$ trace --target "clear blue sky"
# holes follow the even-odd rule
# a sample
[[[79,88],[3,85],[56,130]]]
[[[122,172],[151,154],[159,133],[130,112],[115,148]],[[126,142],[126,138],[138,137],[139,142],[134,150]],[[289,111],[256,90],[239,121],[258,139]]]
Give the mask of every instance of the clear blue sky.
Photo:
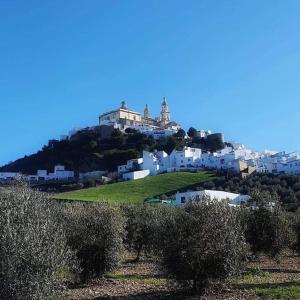
[[[173,118],[186,128],[190,126],[224,132],[226,140],[238,140],[255,149],[300,150],[299,124],[300,116],[300,0],[197,0],[193,1],[159,0],[117,1],[87,0],[47,0],[0,0],[0,165],[40,149],[49,139],[57,137],[75,127],[95,125],[99,114],[119,106],[121,100],[126,99],[129,107],[142,112],[145,103],[149,104],[153,114],[158,114],[162,96],[168,97]]]

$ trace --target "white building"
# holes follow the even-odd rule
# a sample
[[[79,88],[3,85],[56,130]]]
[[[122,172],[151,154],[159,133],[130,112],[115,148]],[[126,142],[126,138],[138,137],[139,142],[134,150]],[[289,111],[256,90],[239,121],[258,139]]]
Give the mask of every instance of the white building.
[[[161,105],[161,111],[159,116],[152,119],[150,111],[147,105],[144,110],[144,115],[138,112],[132,110],[128,108],[125,101],[122,100],[121,107],[103,114],[99,118],[99,125],[113,126],[113,128],[117,128],[124,131],[129,127],[149,136],[151,135],[156,139],[164,138],[171,135],[175,133],[180,129],[180,125],[173,121],[171,121],[170,114],[169,106],[167,102],[165,96]]]
[[[170,165],[169,162],[169,157],[167,153],[163,151],[157,151],[152,153],[147,151],[143,151],[143,160],[142,169],[145,170],[149,170],[149,175],[155,175],[167,171]]]
[[[211,130],[206,130],[202,129],[198,131],[197,130],[196,136],[200,138],[205,138],[209,135],[213,133],[212,132]]]
[[[54,167],[54,172],[52,173],[48,173],[47,170],[37,170],[37,171],[36,175],[29,175],[25,176],[25,180],[29,181],[30,182],[35,181],[39,181],[58,180],[70,180],[75,178],[75,176],[74,171],[65,170],[65,166],[59,165],[58,165]]]
[[[241,204],[242,203],[247,203],[251,198],[250,196],[226,192],[222,191],[208,190],[204,190],[200,191],[192,191],[181,193],[178,192],[176,195],[176,204],[185,204],[189,202],[199,201],[216,200],[218,201],[227,200],[230,206],[237,206]]]
[[[135,180],[144,178],[150,175],[150,171],[148,170],[142,170],[140,171],[136,171],[125,173],[122,175],[123,179],[128,180]]]
[[[201,149],[197,148],[184,147],[184,149],[182,150],[173,150],[169,157],[170,161],[170,168],[175,170],[186,169],[190,169],[199,168],[200,166],[200,161],[202,153]]]
[[[219,151],[212,153],[203,153],[201,149],[195,148],[185,147],[181,150],[175,150],[169,155],[163,151],[150,152],[146,151],[143,152],[143,157],[139,163],[137,168],[132,168],[132,161],[128,161],[126,165],[118,166],[118,173],[123,173],[140,170],[149,170],[149,175],[155,175],[164,172],[171,172],[183,170],[202,170],[206,169],[227,170],[237,173],[244,172],[246,176],[254,172],[269,173],[278,174],[282,173],[289,174],[300,174],[300,153],[291,153],[287,154],[283,152],[276,153],[268,152],[259,153],[236,144],[235,147],[226,147]]]
[[[22,174],[18,172],[0,172],[0,180],[5,181],[9,181],[19,179],[22,177]]]
[[[74,178],[74,171],[71,171],[65,170],[65,167],[61,165],[58,165],[54,167],[54,172],[48,174],[48,180],[54,179],[55,180],[72,179]]]
[[[122,165],[118,166],[118,173],[120,174],[129,172],[133,171],[137,171],[140,170],[143,163],[143,158],[138,158],[140,159],[134,159],[127,161],[128,162],[124,165]]]

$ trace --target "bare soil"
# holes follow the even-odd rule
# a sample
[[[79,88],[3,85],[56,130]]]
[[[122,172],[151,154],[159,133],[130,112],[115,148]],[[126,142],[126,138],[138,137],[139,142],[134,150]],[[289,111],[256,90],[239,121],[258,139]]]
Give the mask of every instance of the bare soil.
[[[191,290],[180,287],[170,280],[167,280],[155,264],[149,260],[143,260],[134,263],[129,260],[124,261],[116,271],[104,278],[97,279],[93,280],[87,284],[68,290],[64,298],[68,300],[134,300],[138,299],[145,300],[152,300],[156,299],[169,300],[183,299],[188,300],[253,300],[260,299],[255,293],[255,289],[260,287],[287,286],[290,284],[300,284],[300,257],[288,256],[283,259],[280,264],[266,258],[262,259],[261,261],[249,264],[249,270],[261,270],[262,274],[253,276],[247,276],[231,279],[224,285],[218,285],[209,289],[202,296],[193,294]]]

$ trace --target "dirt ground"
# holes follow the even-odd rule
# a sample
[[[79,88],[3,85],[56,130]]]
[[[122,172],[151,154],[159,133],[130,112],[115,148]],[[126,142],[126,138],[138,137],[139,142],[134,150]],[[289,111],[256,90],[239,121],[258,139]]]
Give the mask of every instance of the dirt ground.
[[[259,262],[249,264],[249,269],[255,275],[246,275],[229,280],[226,285],[218,286],[206,291],[204,295],[200,296],[194,295],[188,290],[179,287],[173,282],[166,279],[153,262],[145,259],[135,264],[129,260],[123,262],[117,270],[103,279],[94,280],[85,285],[68,290],[64,298],[68,300],[134,300],[138,299],[147,300],[161,299],[166,300],[180,299],[191,300],[251,300],[262,299],[255,294],[256,288],[287,286],[291,284],[300,284],[300,257],[289,256],[283,259],[281,263],[277,265],[273,260],[265,259]]]

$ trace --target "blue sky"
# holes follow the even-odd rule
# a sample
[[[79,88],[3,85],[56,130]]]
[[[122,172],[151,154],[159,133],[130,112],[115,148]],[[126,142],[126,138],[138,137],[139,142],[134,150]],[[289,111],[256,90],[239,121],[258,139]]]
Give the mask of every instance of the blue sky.
[[[166,0],[110,1],[94,0],[47,0],[0,0],[0,165],[38,150],[52,138],[58,137],[75,127],[96,125],[99,113],[118,107],[121,100],[125,99],[131,108],[142,111],[147,102],[154,115],[158,114],[162,97],[167,95],[173,118],[186,128],[190,126],[224,132],[226,139],[239,141],[254,149],[300,150],[299,125],[300,113],[300,1],[296,0],[190,0],[186,1]]]

